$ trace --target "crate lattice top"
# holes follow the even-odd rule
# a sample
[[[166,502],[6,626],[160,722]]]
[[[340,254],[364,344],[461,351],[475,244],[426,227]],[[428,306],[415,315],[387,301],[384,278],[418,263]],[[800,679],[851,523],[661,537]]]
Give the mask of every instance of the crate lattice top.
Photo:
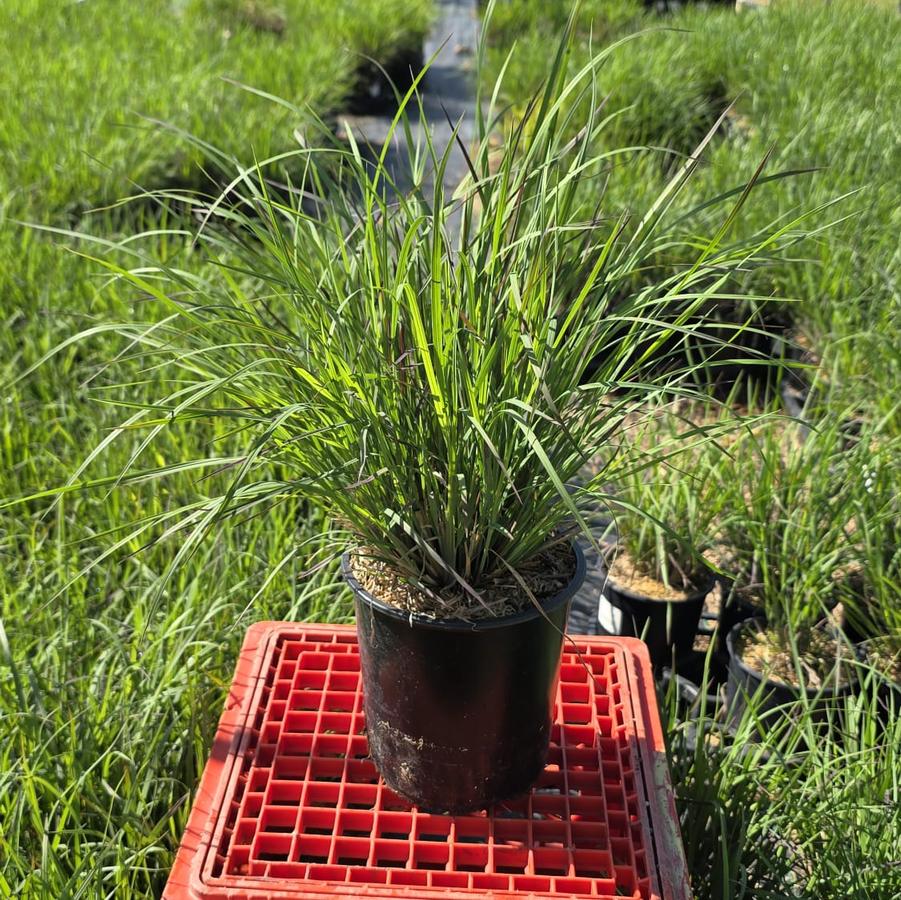
[[[486,897],[680,899],[689,896],[674,810],[646,655],[632,639],[580,638],[564,647],[548,763],[530,794],[477,814],[451,816],[422,813],[385,786],[367,752],[357,640],[353,628],[262,623],[249,631],[229,699],[165,898],[265,898],[359,896],[419,900]]]

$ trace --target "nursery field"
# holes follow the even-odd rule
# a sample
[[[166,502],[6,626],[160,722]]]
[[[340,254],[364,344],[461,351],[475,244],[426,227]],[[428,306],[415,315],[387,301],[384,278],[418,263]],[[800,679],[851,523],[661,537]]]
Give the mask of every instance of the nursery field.
[[[103,273],[70,251],[97,252],[97,244],[19,226],[21,221],[117,240],[150,227],[160,232],[143,247],[196,271],[204,266],[189,253],[184,219],[143,201],[115,208],[115,201],[148,190],[184,191],[206,183],[197,165],[203,155],[172,129],[182,129],[248,160],[298,146],[292,132],[305,125],[304,105],[325,118],[339,112],[354,91],[361,56],[387,61],[397,50],[420,45],[430,8],[420,0],[387,3],[194,1],[136,5],[122,0],[64,4],[27,0],[2,6],[0,21],[5,47],[0,64],[3,127],[0,139],[0,271],[3,497],[7,499],[65,483],[121,417],[121,403],[156,394],[166,375],[148,377],[133,361],[134,383],[117,393],[103,391],[103,366],[129,349],[103,333],[58,355],[26,379],[11,383],[52,347],[95,323],[156,315],[151,302],[105,289]],[[204,490],[194,472],[161,492],[152,487],[62,497],[57,505],[39,501],[0,512],[0,897],[152,897],[160,894],[187,816],[190,796],[203,766],[244,630],[259,617],[347,621],[350,606],[332,570],[301,578],[327,526],[305,508],[287,508],[209,546],[170,582],[164,576],[172,551],[136,553],[145,541],[130,539],[89,575],[78,575],[89,560],[120,543],[125,523],[197,500]],[[218,436],[181,433],[157,452],[150,465],[202,456]],[[140,439],[82,477],[121,470]],[[296,108],[281,107],[228,83],[226,77],[278,95]],[[203,158],[208,171],[222,160]]]
[[[598,47],[622,40],[600,72],[597,97],[610,121],[598,139],[602,146],[639,148],[613,158],[603,177],[603,201],[588,189],[586,211],[625,212],[637,219],[729,106],[692,181],[675,203],[686,211],[749,180],[768,153],[764,173],[798,173],[756,187],[729,234],[747,237],[812,208],[805,238],[781,258],[748,272],[746,283],[763,297],[782,297],[723,319],[750,322],[763,333],[736,340],[745,363],[746,385],[735,387],[729,367],[711,370],[722,405],[682,404],[676,415],[697,424],[717,420],[730,410],[801,414],[812,430],[778,418],[753,427],[721,455],[683,458],[621,486],[626,498],[690,533],[692,544],[721,561],[738,594],[743,588],[799,637],[827,615],[846,619],[845,634],[884,636],[897,653],[901,624],[897,516],[901,469],[898,393],[901,382],[901,246],[898,241],[901,158],[901,21],[894,11],[853,3],[777,3],[765,14],[735,15],[731,9],[685,7],[674,16],[650,16],[633,3],[582,3],[575,27],[579,39],[567,65],[576,71]],[[788,749],[774,730],[761,743],[747,743],[758,714],[747,710],[736,735],[724,737],[718,698],[670,690],[672,759],[693,888],[702,897],[901,897],[901,810],[898,716],[881,728],[873,694],[863,691],[844,719],[841,739],[795,735]],[[498,5],[490,40],[488,85],[501,70],[514,117],[529,116],[529,99],[541,79],[545,46],[569,15],[566,6],[524,1]],[[694,252],[696,236],[716,228],[718,212],[706,223],[695,215],[661,262],[677,267]],[[773,339],[807,367],[771,375],[764,357],[780,355]],[[654,555],[654,536],[626,540],[630,553]],[[807,710],[798,729],[810,729],[816,716]]]
[[[170,322],[172,283],[239,295],[246,275],[237,254],[218,267],[194,237],[202,213],[191,192],[222,190],[237,167],[326,140],[342,112],[372,103],[373,58],[388,67],[415,57],[434,10],[428,0],[169,0],[165,3],[19,1],[0,8],[0,323],[0,898],[157,898],[166,882],[247,626],[265,618],[349,623],[352,607],[335,559],[336,526],[315,504],[287,495],[262,516],[251,502],[239,518],[194,544],[208,499],[223,492],[248,459],[244,426],[205,411],[183,369],[167,369],[128,337],[130,323]],[[661,708],[693,889],[700,898],[901,898],[901,410],[901,15],[881,4],[788,2],[749,15],[710,5],[659,16],[628,0],[586,0],[579,8],[566,67],[574,73],[606,46],[595,95],[574,98],[573,135],[592,107],[605,122],[592,138],[606,163],[577,186],[584,219],[633,233],[717,121],[692,179],[671,200],[665,237],[621,279],[623,293],[661,284],[705,254],[729,264],[736,302],[709,309],[710,333],[691,331],[660,365],[694,363],[678,394],[634,413],[634,429],[652,446],[688,432],[714,434],[613,485],[623,503],[620,536],[632,555],[678,560],[686,542],[728,576],[733,598],[783,626],[778,656],[787,678],[823,686],[836,653],[853,675],[824,728],[815,700],[801,700],[781,724],[763,723],[753,702],[731,722],[722,704],[723,660],[717,635],[698,638],[692,669],[660,683]],[[480,87],[487,92],[500,76],[498,135],[528,134],[537,91],[570,12],[568,3],[510,0],[493,9]],[[290,197],[304,165],[290,156],[265,168],[276,197]],[[259,457],[253,471],[262,483],[289,480],[280,461]],[[669,525],[679,541],[630,517],[634,505]],[[185,416],[156,405],[184,388]],[[743,201],[739,216],[707,200],[720,194]],[[712,233],[727,250],[705,251]],[[762,247],[745,265],[741,247]]]

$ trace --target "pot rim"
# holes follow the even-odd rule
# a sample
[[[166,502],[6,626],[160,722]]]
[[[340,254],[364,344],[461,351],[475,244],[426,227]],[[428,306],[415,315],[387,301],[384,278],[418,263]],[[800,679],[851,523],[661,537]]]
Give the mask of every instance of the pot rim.
[[[735,650],[735,641],[740,631],[747,627],[755,627],[760,631],[765,630],[766,622],[765,618],[761,616],[755,616],[737,623],[733,626],[726,637],[726,642],[730,665],[733,661],[743,673],[751,675],[760,681],[777,688],[787,689],[799,696],[802,692],[809,698],[814,698],[819,696],[832,697],[845,695],[851,692],[854,683],[849,681],[837,687],[826,686],[818,688],[791,684],[784,681],[766,676],[760,671],[747,664]]]
[[[533,607],[506,616],[469,621],[458,619],[437,619],[418,613],[407,612],[385,603],[373,595],[362,586],[354,575],[350,565],[350,551],[346,551],[341,555],[341,574],[358,599],[383,614],[409,625],[446,631],[465,632],[481,632],[520,624],[538,617],[541,613]],[[546,613],[552,612],[571,599],[582,585],[586,574],[586,563],[584,553],[576,540],[570,543],[576,561],[575,572],[566,586],[541,604],[541,610]]]
[[[706,566],[704,567],[708,574],[706,586],[699,588],[693,593],[683,598],[653,598],[621,585],[610,573],[607,563],[607,555],[615,548],[611,547],[603,551],[600,562],[605,587],[608,582],[616,591],[629,599],[652,604],[688,604],[703,601],[713,589],[719,579],[719,574]],[[611,597],[603,595],[613,606],[617,605]]]

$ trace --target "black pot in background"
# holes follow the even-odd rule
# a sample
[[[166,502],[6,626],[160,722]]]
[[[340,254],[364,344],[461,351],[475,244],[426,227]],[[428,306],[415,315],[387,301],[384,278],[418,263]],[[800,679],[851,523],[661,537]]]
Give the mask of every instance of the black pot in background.
[[[342,560],[342,571],[354,595],[363,684],[364,707],[370,754],[388,786],[425,811],[458,813],[482,808],[526,792],[540,774],[546,761],[568,604],[585,576],[585,560],[578,547],[573,547],[577,570],[568,586],[543,604],[542,613],[533,608],[511,616],[468,623],[457,620],[437,620],[405,613],[371,596],[353,576],[347,553]]]
[[[678,661],[691,653],[705,599],[715,583],[714,572],[705,586],[684,600],[670,601],[649,598],[619,585],[610,577],[605,561],[601,560],[603,584],[599,606],[598,620],[601,633],[611,635],[639,637],[647,644],[653,666],[658,670],[665,666],[672,666],[675,660],[678,671]]]
[[[716,632],[714,651],[718,660],[726,667],[729,663],[729,650],[727,644],[728,636],[736,625],[743,622],[761,615],[760,608],[733,592],[733,585],[730,579],[720,579],[722,600]]]
[[[820,721],[828,721],[830,709],[838,711],[844,698],[851,694],[852,684],[846,684],[838,688],[800,688],[767,678],[761,673],[747,665],[738,655],[735,649],[736,640],[746,628],[763,629],[764,621],[758,617],[737,623],[727,635],[729,658],[726,702],[728,723],[736,728],[747,710],[749,699],[754,698],[759,723],[774,728],[785,715],[791,715],[793,706],[801,699],[802,693],[814,704],[814,718]]]
[[[352,87],[344,102],[345,111],[353,115],[393,117],[397,110],[398,104],[396,90],[402,98],[414,81],[414,74],[421,70],[424,64],[422,45],[397,48],[381,65],[362,59],[357,66]]]
[[[700,717],[702,710],[706,719],[715,719],[719,705],[715,676],[711,673],[710,679],[706,682],[703,676],[703,667],[701,674],[695,671],[693,675],[676,673],[665,666],[662,671],[660,685],[664,693],[671,683],[674,687],[679,709],[679,718],[683,720],[693,720]]]

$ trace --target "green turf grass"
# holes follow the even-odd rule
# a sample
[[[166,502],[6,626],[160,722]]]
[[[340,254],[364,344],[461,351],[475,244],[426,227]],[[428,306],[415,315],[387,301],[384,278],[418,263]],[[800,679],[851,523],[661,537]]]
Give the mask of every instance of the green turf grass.
[[[149,118],[193,131],[245,159],[294,145],[306,115],[242,90],[224,79],[243,81],[323,116],[339,111],[363,54],[386,60],[397,48],[418,42],[431,9],[424,0],[384,3],[179,0],[157,4],[88,0],[82,3],[18,0],[0,8],[0,97],[0,493],[4,499],[67,482],[88,448],[104,438],[121,413],[117,404],[160,391],[166,374],[140,375],[139,361],[123,362],[135,381],[116,393],[107,389],[102,365],[128,348],[102,334],[55,357],[32,377],[11,385],[19,374],[67,336],[105,318],[150,313],[147,303],[105,287],[103,274],[71,253],[79,241],[21,227],[16,219],[80,229],[113,238],[153,225],[153,253],[198,273],[206,266],[179,233],[185,223],[147,203],[85,214],[144,188],[197,184],[201,153]],[[329,541],[326,522],[301,504],[285,505],[275,516],[247,521],[230,537],[211,544],[164,585],[170,551],[139,550],[146,538],[134,536],[90,574],[78,576],[85,563],[127,538],[120,528],[134,514],[158,514],[196,500],[211,483],[195,470],[163,492],[140,486],[0,511],[0,898],[138,898],[159,896],[184,825],[245,628],[260,617],[345,621],[350,607],[333,568],[303,575]],[[232,438],[210,429],[180,434],[148,458],[148,466],[221,451]],[[285,18],[279,31],[259,18],[270,13]],[[123,465],[137,445],[122,446]]]
[[[333,567],[304,575],[331,540],[327,523],[298,503],[221,535],[164,583],[177,541],[144,550],[139,535],[86,575],[78,572],[125,536],[121,524],[196,501],[217,487],[186,471],[160,492],[139,484],[0,510],[0,898],[122,898],[158,896],[180,837],[245,626],[263,617],[346,621],[350,610]],[[117,361],[117,382],[130,370],[134,382],[114,391],[102,366],[126,348],[103,333],[62,352],[25,381],[10,382],[60,341],[95,322],[157,315],[152,302],[107,285],[101,272],[56,246],[70,241],[15,228],[9,218],[38,219],[115,237],[154,225],[178,229],[183,223],[145,208],[80,218],[82,211],[131,193],[130,180],[156,187],[190,177],[191,150],[171,136],[151,131],[138,114],[164,116],[249,158],[251,147],[279,147],[299,120],[217,79],[223,73],[328,111],[350,84],[352,65],[336,71],[329,36],[271,72],[289,36],[252,27],[253,4],[231,7],[239,21],[226,41],[218,19],[202,41],[164,17],[125,3],[52,4],[21,0],[2,9],[0,192],[5,219],[0,225],[0,496],[9,498],[65,483],[88,451],[123,417],[117,404],[159,395],[172,387],[165,372],[144,373],[144,360]],[[622,117],[623,136],[684,148],[717,108],[710,98],[747,91],[738,104],[758,134],[737,123],[711,155],[710,184],[738,184],[772,140],[784,165],[828,165],[805,192],[802,180],[768,185],[768,214],[863,187],[851,204],[858,218],[803,250],[814,262],[780,269],[773,278],[803,300],[802,318],[825,358],[821,413],[832,417],[852,406],[864,412],[892,472],[897,472],[898,449],[897,256],[897,18],[835,2],[814,13],[771,10],[768,18],[694,13],[664,21],[695,26],[697,33],[656,35],[660,52],[629,45],[617,86],[640,105]],[[812,751],[765,754],[772,748],[716,750],[668,705],[665,711],[686,848],[697,897],[895,898],[901,895],[898,718],[886,733],[865,696],[845,744],[812,741]],[[145,461],[150,466],[240,451],[240,435],[174,428]],[[665,162],[654,152],[610,190],[638,209],[656,188]],[[634,6],[597,2],[584,8],[611,21],[594,36],[603,42],[644,20]],[[181,235],[154,237],[154,256],[214,278]],[[84,477],[122,470],[139,444],[120,440],[101,469],[93,467]],[[864,469],[850,481],[849,511],[872,509]],[[539,65],[548,40],[535,38],[522,72]],[[209,7],[186,2],[179,5],[200,29]],[[247,53],[212,48],[237,36],[255,48]],[[890,571],[883,575],[882,603],[898,601]],[[524,23],[541,22],[553,4],[535,4]],[[517,29],[517,4],[511,4],[504,29]],[[860,538],[861,556],[883,551]],[[349,21],[361,21],[351,3],[345,4]],[[319,34],[311,24],[298,39]]]

